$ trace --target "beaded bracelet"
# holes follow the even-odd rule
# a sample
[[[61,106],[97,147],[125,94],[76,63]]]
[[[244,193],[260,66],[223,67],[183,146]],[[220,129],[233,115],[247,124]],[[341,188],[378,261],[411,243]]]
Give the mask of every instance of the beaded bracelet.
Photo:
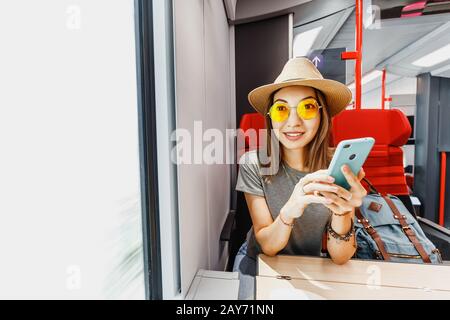
[[[351,228],[349,232],[347,234],[343,235],[338,234],[337,232],[332,229],[331,225],[331,221],[329,222],[327,226],[327,230],[330,235],[337,240],[344,241],[348,242],[350,239],[355,233],[355,229],[353,219],[351,223]]]

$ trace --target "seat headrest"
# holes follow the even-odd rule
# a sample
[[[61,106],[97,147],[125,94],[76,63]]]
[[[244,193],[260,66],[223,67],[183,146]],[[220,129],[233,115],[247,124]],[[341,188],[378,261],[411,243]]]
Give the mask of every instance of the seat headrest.
[[[335,117],[333,119],[332,131],[333,137],[333,143],[335,146],[342,140],[366,137],[374,137],[376,145],[383,145],[402,146],[406,144],[411,134],[411,127],[409,122],[404,113],[397,109],[388,110],[372,109],[362,109],[358,110],[345,110]]]
[[[260,146],[259,139],[259,135],[258,133],[260,129],[265,129],[265,117],[258,113],[250,113],[248,114],[244,114],[241,119],[240,125],[240,129],[241,129],[245,132],[250,129],[254,129],[256,134],[254,135],[249,134],[245,134],[245,143],[246,147],[252,149],[256,148]]]

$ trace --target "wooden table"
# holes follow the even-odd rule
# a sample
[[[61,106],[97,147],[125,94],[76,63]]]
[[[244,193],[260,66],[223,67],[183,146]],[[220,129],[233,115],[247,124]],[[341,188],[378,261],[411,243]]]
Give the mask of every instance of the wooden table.
[[[260,254],[258,261],[256,283],[256,299],[377,299],[450,299],[450,266],[438,265],[413,264],[366,260],[351,260],[343,265],[336,265],[328,258],[297,256],[282,256],[270,257]]]

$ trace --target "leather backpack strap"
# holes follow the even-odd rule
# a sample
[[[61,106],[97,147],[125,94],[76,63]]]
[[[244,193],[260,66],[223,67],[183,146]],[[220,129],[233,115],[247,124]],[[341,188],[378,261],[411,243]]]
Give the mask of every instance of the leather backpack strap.
[[[383,196],[383,197],[391,209],[394,215],[394,218],[398,220],[402,227],[403,231],[415,248],[422,258],[423,262],[428,263],[432,263],[429,256],[417,238],[414,231],[411,228],[406,221],[405,216],[402,215],[392,200],[387,196]]]
[[[359,208],[355,208],[355,214],[358,220],[363,226],[366,231],[371,237],[375,242],[384,260],[388,261],[390,260],[390,256],[386,250],[383,242],[381,238],[377,232],[369,222],[361,213]]]
[[[327,240],[328,238],[327,231],[326,228],[322,235],[322,245],[321,252],[322,254],[326,254],[328,253],[327,248]]]

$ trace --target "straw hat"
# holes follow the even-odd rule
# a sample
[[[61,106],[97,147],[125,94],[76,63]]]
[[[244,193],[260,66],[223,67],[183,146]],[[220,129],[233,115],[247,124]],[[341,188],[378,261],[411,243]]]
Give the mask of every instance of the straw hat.
[[[284,87],[299,85],[315,88],[321,91],[326,98],[327,106],[330,111],[331,116],[335,116],[347,107],[352,99],[352,93],[345,85],[337,81],[328,79],[324,79],[320,72],[308,58],[304,57],[298,57],[289,60],[285,65],[281,73],[273,83],[261,86],[251,91],[248,96],[249,103],[260,113],[264,115],[267,113],[267,109],[272,102],[270,99],[272,93]]]

